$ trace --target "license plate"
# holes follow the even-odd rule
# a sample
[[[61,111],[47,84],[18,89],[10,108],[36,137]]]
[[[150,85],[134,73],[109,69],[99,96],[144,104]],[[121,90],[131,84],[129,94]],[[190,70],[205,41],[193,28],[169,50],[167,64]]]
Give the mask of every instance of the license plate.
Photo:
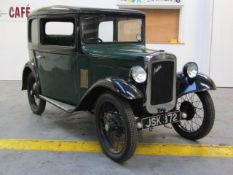
[[[161,125],[164,125],[170,123],[175,123],[181,120],[181,118],[180,111],[176,111],[172,112],[159,114],[155,116],[142,119],[143,129],[150,128]]]

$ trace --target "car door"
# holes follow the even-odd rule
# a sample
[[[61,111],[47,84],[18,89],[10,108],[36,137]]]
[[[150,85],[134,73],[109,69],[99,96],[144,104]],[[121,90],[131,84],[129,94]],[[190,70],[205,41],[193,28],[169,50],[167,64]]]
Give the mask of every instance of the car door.
[[[76,48],[76,29],[76,20],[75,16],[71,16],[67,15],[57,16],[55,15],[51,17],[42,17],[39,19],[40,35],[40,41],[39,50],[35,52],[35,57],[37,61],[39,77],[41,85],[42,95],[64,102],[70,104],[76,104],[77,100],[78,94],[76,90],[77,81],[76,64],[77,59]]]

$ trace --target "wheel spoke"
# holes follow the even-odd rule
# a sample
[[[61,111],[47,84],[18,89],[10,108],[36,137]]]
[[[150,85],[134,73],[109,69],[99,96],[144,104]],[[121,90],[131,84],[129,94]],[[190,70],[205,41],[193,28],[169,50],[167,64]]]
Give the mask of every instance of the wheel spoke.
[[[197,112],[196,115],[197,115],[196,118],[204,118],[204,116],[200,116]]]
[[[179,122],[179,127],[186,132],[194,132],[198,130],[202,125],[204,116],[204,110],[200,99],[197,94],[193,93],[191,94],[187,94],[181,97],[177,100],[177,109],[180,109],[183,103],[188,103],[192,105],[194,110],[194,115],[190,118],[186,120],[183,120]]]
[[[199,121],[196,117],[195,119],[198,126],[198,129],[201,125]]]

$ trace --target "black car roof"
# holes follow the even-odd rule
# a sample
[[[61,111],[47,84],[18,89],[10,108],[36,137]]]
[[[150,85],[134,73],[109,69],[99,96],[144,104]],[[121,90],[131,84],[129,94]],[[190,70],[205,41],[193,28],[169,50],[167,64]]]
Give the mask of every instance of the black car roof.
[[[112,9],[94,8],[79,7],[71,6],[67,6],[55,5],[57,6],[53,6],[41,8],[36,10],[31,13],[30,13],[29,17],[32,16],[39,15],[56,14],[64,14],[81,13],[86,13],[91,14],[89,13],[100,14],[98,13],[105,14],[117,14],[115,13],[124,14],[133,14],[137,15],[144,16],[144,13],[138,10],[120,9]]]

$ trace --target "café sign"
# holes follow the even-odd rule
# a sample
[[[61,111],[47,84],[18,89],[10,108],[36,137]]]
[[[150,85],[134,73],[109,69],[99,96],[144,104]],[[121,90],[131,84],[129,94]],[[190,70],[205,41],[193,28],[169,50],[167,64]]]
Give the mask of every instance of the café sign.
[[[28,16],[29,15],[31,11],[31,7],[30,4],[26,3],[22,3],[16,2],[18,3],[12,3],[9,1],[4,1],[4,2],[0,7],[0,21],[26,21]]]

